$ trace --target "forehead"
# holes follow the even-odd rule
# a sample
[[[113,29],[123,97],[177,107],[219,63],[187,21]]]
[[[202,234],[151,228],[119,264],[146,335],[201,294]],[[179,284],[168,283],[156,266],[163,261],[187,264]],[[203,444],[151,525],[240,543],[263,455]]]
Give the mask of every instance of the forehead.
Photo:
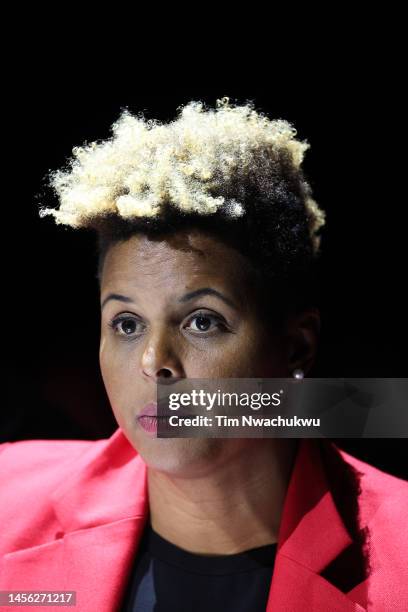
[[[107,252],[104,263],[101,287],[102,291],[122,291],[140,288],[151,289],[160,289],[163,293],[193,288],[204,282],[208,285],[223,287],[238,295],[249,285],[252,278],[253,270],[248,260],[238,251],[215,237],[196,231],[180,231],[170,236],[153,239],[143,234],[131,236],[128,240],[113,244]]]

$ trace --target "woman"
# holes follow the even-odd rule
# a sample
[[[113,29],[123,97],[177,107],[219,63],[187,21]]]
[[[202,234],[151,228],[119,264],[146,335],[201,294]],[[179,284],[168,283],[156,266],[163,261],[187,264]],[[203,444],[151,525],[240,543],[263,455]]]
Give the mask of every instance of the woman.
[[[50,180],[60,199],[59,209],[41,208],[41,216],[51,214],[59,224],[95,230],[98,236],[101,309],[100,367],[109,399],[119,427],[110,438],[96,441],[25,441],[1,445],[0,462],[3,475],[1,590],[13,591],[75,591],[77,610],[149,610],[314,611],[402,610],[408,608],[406,538],[400,531],[407,508],[408,484],[344,453],[328,442],[279,438],[258,439],[160,438],[156,434],[157,421],[153,413],[157,382],[191,378],[301,377],[310,373],[315,359],[320,323],[315,301],[313,277],[325,215],[315,202],[301,167],[308,144],[295,139],[296,130],[285,120],[271,120],[248,104],[234,106],[224,97],[213,110],[196,101],[185,106],[175,121],[167,124],[135,117],[125,110],[113,127],[113,138],[74,149],[70,167],[53,173]]]

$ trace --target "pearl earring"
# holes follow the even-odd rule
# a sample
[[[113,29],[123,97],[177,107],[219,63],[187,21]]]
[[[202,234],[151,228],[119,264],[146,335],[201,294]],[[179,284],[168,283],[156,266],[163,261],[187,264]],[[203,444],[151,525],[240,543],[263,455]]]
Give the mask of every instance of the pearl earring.
[[[304,373],[302,369],[297,369],[293,371],[292,375],[295,379],[300,380],[304,378]]]

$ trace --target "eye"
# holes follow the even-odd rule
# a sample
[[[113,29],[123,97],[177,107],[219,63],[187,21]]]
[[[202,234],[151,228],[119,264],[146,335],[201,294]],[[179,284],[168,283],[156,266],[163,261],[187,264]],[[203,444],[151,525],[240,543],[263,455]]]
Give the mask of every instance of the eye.
[[[193,324],[185,327],[198,334],[204,334],[207,332],[214,332],[217,328],[226,327],[221,317],[207,313],[203,312],[199,312],[190,317],[188,322]]]
[[[140,320],[135,317],[132,317],[128,315],[124,315],[115,318],[109,322],[109,326],[113,329],[116,334],[121,336],[128,337],[133,337],[138,335],[142,332],[144,327]]]

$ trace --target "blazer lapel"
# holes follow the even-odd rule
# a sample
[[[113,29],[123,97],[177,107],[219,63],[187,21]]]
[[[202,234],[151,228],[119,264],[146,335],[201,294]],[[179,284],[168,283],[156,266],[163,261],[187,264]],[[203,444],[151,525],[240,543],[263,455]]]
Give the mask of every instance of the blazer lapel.
[[[135,517],[105,524],[98,527],[88,528],[70,533],[61,538],[46,544],[16,551],[5,555],[3,559],[1,583],[4,589],[23,591],[76,591],[76,611],[83,612],[94,610],[109,612],[117,610],[124,592],[134,553],[138,546],[144,525],[143,517]],[[61,607],[47,606],[49,610],[61,611]]]
[[[44,590],[77,591],[76,607],[78,611],[98,610],[105,612],[116,610],[124,592],[131,567],[148,515],[148,507],[145,463],[135,452],[119,428],[109,440],[99,440],[72,465],[72,474],[55,491],[51,498],[60,530],[56,534],[56,539],[48,543],[6,554],[3,560],[2,584],[11,585],[14,590]],[[60,607],[48,606],[50,610],[60,610]]]
[[[358,612],[366,609],[319,574],[328,565],[353,542],[335,505],[324,471],[318,445],[315,440],[301,439],[285,500],[278,540],[278,548],[267,608],[267,612],[309,610],[316,612]]]

